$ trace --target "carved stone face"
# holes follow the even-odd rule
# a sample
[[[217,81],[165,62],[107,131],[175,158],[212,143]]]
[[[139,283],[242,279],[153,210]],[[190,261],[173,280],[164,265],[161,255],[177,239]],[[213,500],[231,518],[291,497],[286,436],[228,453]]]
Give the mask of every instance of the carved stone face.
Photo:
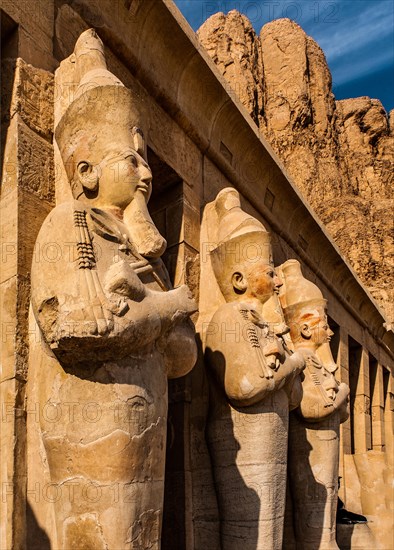
[[[304,314],[301,323],[301,335],[303,339],[309,341],[311,345],[315,349],[319,348],[323,344],[329,342],[333,333],[329,326],[324,308],[316,308],[308,314]]]
[[[132,137],[130,135],[130,143],[124,138],[121,143],[116,143],[108,152],[97,168],[98,188],[96,197],[94,200],[94,205],[102,208],[119,208],[123,210],[131,203],[137,190],[143,194],[147,203],[151,192],[152,173],[149,167],[143,158],[134,150]]]
[[[245,268],[245,290],[244,297],[247,298],[257,299],[263,304],[270,299],[273,294],[278,292],[283,283],[282,282],[275,272],[274,268],[270,265],[263,262],[257,262],[255,263],[249,263]]]

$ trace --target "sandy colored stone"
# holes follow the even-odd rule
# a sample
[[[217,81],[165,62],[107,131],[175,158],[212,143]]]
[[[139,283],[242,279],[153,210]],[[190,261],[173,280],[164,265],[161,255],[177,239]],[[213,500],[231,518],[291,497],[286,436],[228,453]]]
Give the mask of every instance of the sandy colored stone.
[[[262,92],[259,85],[262,79],[262,67],[260,46],[254,30],[248,18],[233,9],[227,16],[222,13],[215,14],[209,20],[209,24],[203,25],[197,33],[199,38],[229,83],[232,91],[241,101],[250,113],[254,114],[255,120],[259,120],[263,104]]]
[[[139,98],[107,70],[102,42],[93,30],[88,30],[78,39],[73,56],[79,81],[73,100],[65,109],[56,129],[56,139],[74,198],[59,204],[44,221],[36,241],[32,277],[30,333],[41,336],[30,340],[29,406],[39,405],[39,425],[29,431],[29,453],[40,452],[40,461],[34,464],[29,460],[29,479],[49,491],[45,505],[40,507],[31,499],[31,505],[38,522],[45,526],[47,517],[57,526],[46,533],[54,547],[66,549],[79,546],[97,548],[159,548],[163,506],[167,408],[167,379],[185,375],[193,366],[196,359],[194,330],[189,318],[196,306],[186,285],[173,289],[161,259],[166,243],[151,220],[147,207],[151,191],[152,174],[146,160],[146,144],[138,104]]]
[[[331,75],[323,52],[316,42],[304,32],[300,26],[288,19],[274,20],[263,26],[259,37],[254,32],[248,19],[233,10],[226,15],[219,13],[208,19],[198,31],[199,38],[228,82],[283,162],[290,176],[314,209],[363,282],[383,309],[390,327],[394,319],[393,268],[394,239],[392,217],[394,205],[392,196],[393,182],[392,166],[394,139],[387,115],[379,101],[365,97],[336,101],[332,92]],[[252,97],[262,98],[262,105],[257,109]],[[242,47],[242,65],[234,60],[239,58],[240,43]],[[228,71],[229,62],[240,69]]]
[[[151,462],[149,442],[158,442],[154,430],[143,431],[153,407],[145,403],[134,387],[128,404],[116,394],[102,392],[106,373],[112,386],[120,371],[111,364],[97,374],[101,381],[89,380],[79,388],[63,380],[57,369],[46,363],[41,370],[41,347],[37,356],[35,346],[42,336],[32,311],[30,323],[32,369],[27,373],[27,312],[32,249],[40,226],[51,206],[46,192],[53,187],[52,170],[48,170],[51,136],[42,134],[41,113],[50,122],[53,104],[50,95],[39,106],[41,85],[45,96],[45,79],[34,82],[34,69],[30,66],[25,85],[13,90],[23,111],[14,111],[6,140],[5,180],[2,185],[2,234],[6,239],[7,270],[2,270],[6,300],[12,314],[6,330],[7,379],[2,382],[1,402],[7,402],[6,420],[1,429],[1,459],[2,505],[1,539],[9,547],[25,548],[42,550],[56,545],[55,511],[60,507],[67,518],[59,528],[60,537],[68,538],[72,547],[103,547],[106,522],[111,522],[115,535],[121,532],[127,513],[150,483],[133,482],[126,490],[119,482],[92,482],[90,471],[100,480],[109,464],[91,459],[96,452],[100,457],[125,443],[124,434],[101,434],[102,425],[134,431],[136,438],[130,442],[131,459],[137,455],[138,437],[149,455],[144,462],[157,475],[160,464]],[[19,25],[11,40],[6,35],[3,57],[14,48],[29,63],[52,70],[73,51],[76,40],[87,27],[95,27],[107,46],[106,59],[111,71],[132,91],[138,90],[143,104],[142,122],[149,128],[148,159],[153,174],[155,202],[170,206],[172,201],[169,185],[160,178],[166,167],[172,167],[182,182],[187,205],[182,216],[155,217],[151,199],[148,207],[159,233],[172,238],[163,260],[176,282],[187,284],[198,297],[200,267],[206,259],[206,240],[198,258],[198,211],[223,188],[234,184],[242,194],[243,208],[259,219],[266,214],[275,235],[274,257],[281,262],[299,252],[287,223],[293,219],[293,204],[297,204],[295,219],[303,200],[297,198],[277,162],[263,143],[254,146],[255,133],[227,97],[190,30],[184,26],[172,3],[138,0],[92,3],[88,0],[55,6],[53,0],[40,0],[27,6],[25,1],[2,0],[2,16],[9,13]],[[169,422],[166,482],[168,498],[163,507],[171,512],[165,519],[167,536],[161,543],[168,550],[187,548],[217,550],[219,533],[211,464],[205,441],[208,392],[205,375],[192,370],[193,386],[189,386],[190,376],[177,379],[169,394],[174,406]],[[307,275],[327,284],[336,297],[330,303],[330,314],[340,325],[341,332],[363,343],[365,351],[380,359],[385,371],[391,360],[381,341],[381,318],[350,272],[342,279],[346,266],[316,223],[316,240],[308,238],[307,261],[312,269]],[[50,263],[62,262],[58,256],[77,261],[74,230],[67,215],[58,218],[65,228],[58,243],[51,238],[36,248],[37,268],[47,273]],[[129,544],[140,549],[157,545],[160,516],[153,508],[146,511],[136,510],[126,536]],[[256,43],[249,31],[246,39],[237,34],[237,53],[228,71],[248,72],[247,51],[256,52]],[[55,162],[56,202],[74,201],[59,151]],[[70,472],[78,477],[54,484],[41,431],[43,427],[48,429],[47,448],[59,466],[58,475]],[[353,511],[362,512],[358,498],[368,499],[368,487],[361,487],[357,472],[347,485],[355,494]],[[161,357],[165,352],[165,367],[171,369],[173,356],[168,344],[176,343],[179,335],[175,330],[158,344]],[[379,425],[380,433],[386,431],[386,455],[392,456],[392,420],[386,403],[384,425]],[[77,448],[74,441],[56,441],[58,425],[68,424],[71,437],[83,436],[83,444]],[[244,83],[246,100],[253,106],[262,104],[249,92],[256,72],[252,66]],[[73,294],[76,286],[65,284],[69,269],[58,269],[56,276],[63,282],[59,293]],[[63,400],[41,402],[40,387],[48,388],[55,378],[54,394]],[[124,473],[130,454],[115,456],[110,466]],[[123,264],[118,266],[122,276],[109,284],[113,291],[129,283]],[[368,391],[368,380],[360,397],[363,420],[368,420]],[[1,85],[14,84],[12,60]],[[352,313],[335,288],[349,291]],[[295,227],[307,228],[312,217],[307,213]],[[189,205],[186,190],[190,183],[197,197]],[[379,525],[384,513],[380,507],[379,517],[371,517],[371,527]],[[316,243],[325,242],[329,248],[320,247],[321,256],[315,256]],[[98,264],[105,271],[101,250],[97,248]],[[26,420],[29,466],[26,479]],[[361,547],[373,547],[365,537],[359,540]],[[184,243],[176,243],[179,225]],[[49,325],[55,317],[48,303]],[[100,384],[100,404],[95,399],[95,391]],[[119,256],[116,246],[108,248],[111,255]],[[93,243],[103,244],[93,230]],[[138,356],[135,360],[143,370],[146,365]],[[250,485],[260,499],[259,485]],[[1,109],[7,126],[9,111]],[[98,518],[99,507],[110,510]],[[26,401],[25,382],[26,372],[29,386]],[[57,87],[54,94],[56,109],[59,96]],[[17,355],[18,377],[13,377]],[[268,184],[265,195],[258,186]],[[181,357],[189,346],[181,344]],[[66,188],[58,192],[61,178]],[[55,127],[69,105],[55,120]],[[107,397],[116,407],[109,410]],[[63,80],[74,79],[71,71]],[[228,170],[230,158],[235,172]],[[341,368],[345,354],[341,346]],[[98,440],[88,440],[94,432]],[[350,428],[347,443],[350,454]],[[360,471],[368,474],[365,464]],[[380,490],[380,480],[373,489]],[[170,223],[176,219],[176,230]]]
[[[300,397],[298,373],[304,368],[304,356],[298,351],[290,356],[286,350],[283,336],[286,329],[277,300],[277,292],[281,283],[274,272],[269,234],[261,223],[241,209],[238,191],[227,187],[219,193],[215,201],[207,206],[202,224],[201,241],[211,243],[211,250],[201,266],[200,315],[198,323],[202,340],[206,367],[210,375],[210,407],[207,428],[208,445],[212,459],[220,522],[221,546],[226,549],[281,549],[282,543],[285,502],[288,425],[289,408],[298,406]],[[251,249],[256,253],[250,257]]]
[[[2,8],[9,17],[19,26],[16,44],[14,42],[14,52],[26,62],[36,67],[40,67],[52,72],[56,65],[53,53],[53,36],[54,14],[53,4],[51,0],[38,0],[33,4],[26,2],[15,2],[11,0],[2,0]],[[13,52],[9,52],[5,47],[6,55],[12,57],[16,56]]]
[[[0,474],[3,491],[1,507],[2,524],[0,538],[7,547],[24,547],[26,536],[26,383],[28,375],[29,337],[38,337],[37,333],[29,335],[28,317],[30,300],[30,274],[34,243],[40,226],[50,208],[53,197],[53,157],[51,145],[53,119],[51,105],[53,101],[53,75],[43,70],[34,68],[19,58],[2,60],[2,133],[3,161],[1,207],[1,307],[2,315],[1,384],[0,389],[2,409],[1,442],[2,467]]]
[[[349,417],[348,403],[350,390],[347,384],[339,383],[334,376],[337,366],[332,357],[328,344],[333,333],[329,327],[326,314],[327,303],[318,287],[303,277],[300,264],[295,260],[287,260],[278,270],[285,282],[279,293],[285,319],[290,328],[290,336],[294,350],[301,350],[305,355],[305,368],[301,376],[302,382],[302,397],[300,405],[290,414],[289,435],[289,481],[293,512],[296,546],[308,550],[339,550],[336,541],[336,519],[338,491],[339,445],[339,425]]]
[[[47,107],[53,103],[54,91],[54,78],[52,73],[34,67],[24,62],[23,59],[18,58],[16,61],[16,78],[14,82],[13,100],[10,109],[10,114],[11,118],[17,111],[22,119],[30,128],[50,142],[52,141],[53,125],[53,110]]]

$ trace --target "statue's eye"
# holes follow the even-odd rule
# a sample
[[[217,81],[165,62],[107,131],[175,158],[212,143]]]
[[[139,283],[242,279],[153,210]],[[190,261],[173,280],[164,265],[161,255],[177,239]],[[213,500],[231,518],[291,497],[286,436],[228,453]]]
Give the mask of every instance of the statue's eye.
[[[138,161],[135,155],[130,153],[129,153],[125,155],[125,159],[130,161],[135,168],[139,167],[138,166]]]

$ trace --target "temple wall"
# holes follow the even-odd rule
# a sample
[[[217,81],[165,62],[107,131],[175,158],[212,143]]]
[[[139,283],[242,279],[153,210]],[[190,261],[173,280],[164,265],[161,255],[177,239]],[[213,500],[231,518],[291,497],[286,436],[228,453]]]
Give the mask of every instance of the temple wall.
[[[1,390],[1,516],[1,548],[46,548],[46,525],[36,521],[29,511],[29,499],[40,499],[44,508],[48,506],[42,487],[32,487],[27,476],[26,421],[34,422],[37,410],[26,410],[30,268],[36,236],[43,221],[56,202],[64,200],[68,193],[58,154],[52,147],[53,116],[57,100],[74,89],[60,90],[54,86],[53,73],[59,62],[72,53],[77,36],[85,29],[94,27],[106,46],[110,69],[128,86],[138,89],[144,103],[144,116],[148,123],[148,159],[152,169],[154,190],[150,204],[151,216],[169,244],[164,259],[174,284],[187,283],[198,300],[200,286],[199,267],[207,258],[207,248],[200,247],[200,224],[204,207],[224,187],[233,186],[240,192],[244,210],[261,220],[272,234],[275,266],[293,257],[302,263],[305,276],[317,284],[329,302],[328,313],[334,327],[333,353],[339,368],[339,379],[351,386],[351,417],[341,428],[341,494],[346,506],[371,518],[377,547],[386,545],[379,521],[390,519],[389,483],[393,457],[394,333],[384,330],[384,318],[285,173],[280,161],[258,134],[250,117],[230,91],[172,3],[166,0],[70,1],[41,0],[34,2],[0,0],[4,23],[2,59],[2,138],[1,243],[2,357]],[[201,356],[194,370],[184,378],[170,382],[170,400],[163,535],[163,549],[214,549],[218,548],[218,515],[209,455],[205,442],[204,431],[208,405],[208,385]],[[56,261],[56,242],[53,249],[41,251],[48,261]],[[349,541],[352,534],[345,530],[344,538]]]

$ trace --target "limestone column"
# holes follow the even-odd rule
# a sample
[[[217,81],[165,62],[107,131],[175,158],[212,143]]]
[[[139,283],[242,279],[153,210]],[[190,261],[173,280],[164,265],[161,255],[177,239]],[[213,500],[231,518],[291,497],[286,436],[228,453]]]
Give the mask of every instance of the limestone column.
[[[351,455],[351,422],[350,417],[340,425],[340,455],[339,474],[342,479],[339,494],[344,502],[346,499],[346,462],[345,455]],[[340,382],[343,382],[349,385],[349,356],[348,333],[346,329],[342,326],[340,326],[339,331],[340,336],[338,358],[338,378]]]
[[[383,366],[379,363],[375,363],[374,368],[376,370],[374,378],[373,391],[371,398],[372,426],[372,449],[378,451],[384,451],[385,442],[384,425],[384,397],[383,374]]]
[[[366,452],[371,446],[370,411],[369,366],[369,356],[368,351],[364,348],[362,348],[361,352],[358,377],[354,402],[353,431],[354,429],[354,448],[355,454]]]
[[[388,369],[384,369],[385,389],[386,390],[384,412],[385,447],[386,455],[391,468],[393,466],[394,458],[393,438],[394,428],[394,378]]]
[[[53,150],[51,145],[53,120],[53,75],[43,70],[34,68],[19,58],[2,60],[2,75],[6,82],[13,83],[9,90],[3,82],[2,97],[2,141],[3,163],[1,203],[1,230],[0,293],[2,317],[1,332],[1,361],[2,365],[0,391],[1,409],[1,522],[0,539],[5,548],[23,548],[26,541],[26,493],[29,489],[26,470],[26,417],[25,402],[28,373],[28,317],[30,293],[30,270],[33,259],[33,245],[42,222],[53,205],[54,197],[53,180]],[[50,261],[56,251],[52,248],[40,251],[46,261]],[[27,411],[34,416],[37,411]]]

